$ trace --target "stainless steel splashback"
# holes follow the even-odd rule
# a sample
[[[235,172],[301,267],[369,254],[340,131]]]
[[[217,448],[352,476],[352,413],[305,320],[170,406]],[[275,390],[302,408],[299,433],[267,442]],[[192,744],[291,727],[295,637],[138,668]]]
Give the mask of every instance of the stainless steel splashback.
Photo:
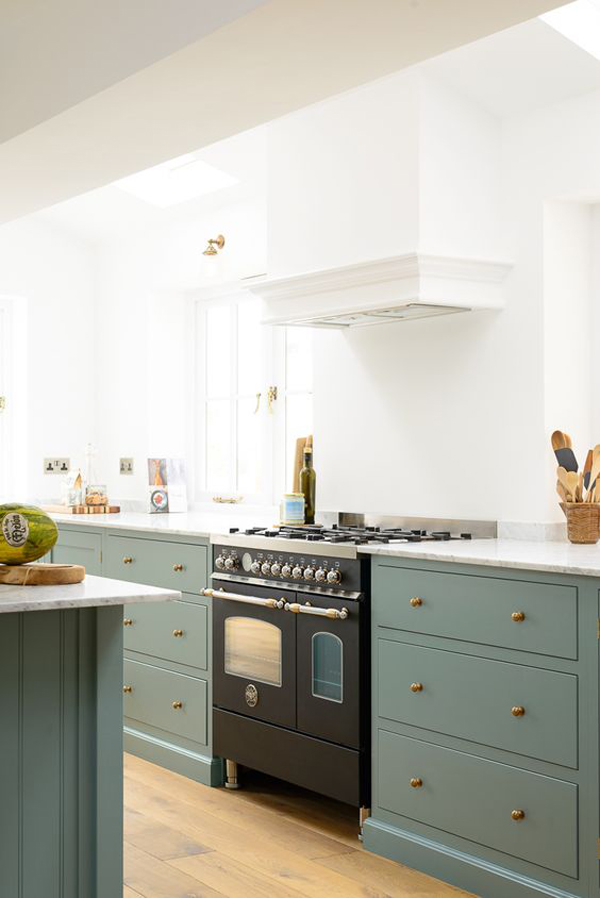
[[[470,533],[474,539],[489,538],[497,538],[498,525],[496,521],[449,519],[401,516],[339,512],[338,517],[338,525],[343,526],[356,526],[360,527],[377,526],[383,528],[400,528],[409,530],[416,529],[435,531],[450,531],[454,536],[463,533]]]

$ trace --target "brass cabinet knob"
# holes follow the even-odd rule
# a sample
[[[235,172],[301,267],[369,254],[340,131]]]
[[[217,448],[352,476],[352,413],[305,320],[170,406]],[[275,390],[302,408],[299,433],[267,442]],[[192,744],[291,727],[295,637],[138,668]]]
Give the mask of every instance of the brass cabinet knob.
[[[419,682],[413,682],[410,686],[410,690],[415,693],[421,692],[423,689],[423,684]]]
[[[184,633],[185,632],[181,629],[177,629],[173,630],[173,637],[178,638],[179,638],[183,637]]]
[[[174,564],[173,567],[173,571],[176,572],[182,572],[184,568],[183,564]]]
[[[518,611],[511,614],[511,618],[513,622],[521,622],[525,620],[525,613],[521,611]]]
[[[412,597],[410,600],[410,605],[415,608],[420,606],[423,604],[423,600],[419,597]]]
[[[124,565],[125,564],[132,564],[133,562],[133,558],[130,556],[126,556],[122,559]]]
[[[183,708],[183,703],[180,701],[173,701],[172,704],[173,709],[178,710]]]
[[[513,716],[518,717],[523,716],[525,713],[525,708],[522,706],[514,706],[511,708],[511,712]]]
[[[515,809],[511,811],[511,816],[513,820],[517,821],[521,820],[525,818],[525,812],[521,809]]]
[[[414,777],[410,779],[410,786],[414,788],[418,788],[422,787],[423,783],[422,779],[419,777]]]
[[[123,688],[123,693],[127,694],[131,694],[133,690],[133,687],[130,685],[124,685]]]
[[[133,624],[133,620],[130,618],[124,618],[123,621],[123,626],[128,627],[132,626]]]

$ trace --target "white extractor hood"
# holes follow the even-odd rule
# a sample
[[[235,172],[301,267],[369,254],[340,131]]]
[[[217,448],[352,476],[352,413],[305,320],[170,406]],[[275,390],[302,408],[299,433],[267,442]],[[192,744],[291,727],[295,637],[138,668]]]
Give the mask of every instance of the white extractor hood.
[[[291,325],[341,328],[379,324],[419,317],[428,317],[465,311],[503,308],[502,286],[511,265],[503,261],[450,257],[417,252],[282,278],[264,280],[247,286],[251,292],[265,300],[264,324]]]

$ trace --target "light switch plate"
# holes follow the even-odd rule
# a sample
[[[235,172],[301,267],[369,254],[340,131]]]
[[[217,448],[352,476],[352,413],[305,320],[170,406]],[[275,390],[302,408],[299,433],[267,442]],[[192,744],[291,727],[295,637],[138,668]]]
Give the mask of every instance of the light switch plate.
[[[134,458],[121,457],[120,460],[120,474],[125,475],[132,475],[134,470]]]
[[[48,457],[44,459],[44,474],[55,474],[64,475],[70,472],[70,459],[67,457]]]

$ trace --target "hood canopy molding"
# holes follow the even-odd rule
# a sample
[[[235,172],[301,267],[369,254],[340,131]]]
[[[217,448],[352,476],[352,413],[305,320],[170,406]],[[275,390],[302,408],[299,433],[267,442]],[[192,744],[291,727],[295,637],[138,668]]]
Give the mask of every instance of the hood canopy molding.
[[[248,285],[248,289],[266,303],[263,323],[273,325],[294,325],[343,328],[386,323],[418,317],[422,318],[459,312],[503,308],[503,284],[512,265],[506,261],[443,256],[416,252],[377,260],[373,260],[325,270],[303,273],[289,277],[265,280]]]

